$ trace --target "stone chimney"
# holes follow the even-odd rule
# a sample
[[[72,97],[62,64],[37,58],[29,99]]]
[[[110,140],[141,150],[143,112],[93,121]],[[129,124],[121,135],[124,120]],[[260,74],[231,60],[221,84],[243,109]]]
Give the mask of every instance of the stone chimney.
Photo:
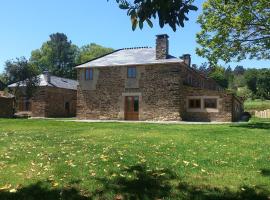
[[[46,69],[43,73],[46,81],[48,82],[46,83],[51,83],[51,76],[49,71],[47,70]]]
[[[182,54],[184,55],[180,58],[183,59],[184,63],[188,65],[190,68],[191,64],[191,55],[189,54]]]
[[[159,59],[166,59],[168,57],[169,45],[169,39],[168,41],[169,36],[166,34],[162,34],[160,35],[156,35],[156,57],[157,61]]]

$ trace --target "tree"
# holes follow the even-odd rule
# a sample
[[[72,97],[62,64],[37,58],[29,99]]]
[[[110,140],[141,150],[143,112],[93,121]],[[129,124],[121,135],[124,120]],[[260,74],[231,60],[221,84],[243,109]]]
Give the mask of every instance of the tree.
[[[270,70],[268,69],[264,69],[262,70],[261,70],[258,76],[257,83],[257,94],[259,97],[264,98],[269,100],[270,98]]]
[[[228,88],[231,89],[235,89],[234,82],[234,76],[232,70],[230,66],[228,66],[225,71],[225,77],[228,83]]]
[[[214,66],[209,74],[209,77],[215,80],[218,84],[224,88],[227,88],[228,86],[228,81],[225,76],[225,69],[223,67],[219,66]]]
[[[239,61],[247,58],[270,59],[270,0],[243,0],[233,1],[229,0],[224,5],[224,0],[207,0],[203,5],[203,13],[199,16],[198,21],[201,26],[201,30],[197,35],[197,42],[202,46],[196,49],[197,54],[206,58],[213,63],[217,63],[219,59],[228,62],[235,60]]]
[[[244,67],[239,65],[237,65],[234,70],[234,74],[237,75],[243,75],[245,71]]]
[[[244,75],[247,87],[249,88],[247,89],[250,89],[255,96],[257,92],[257,84],[258,74],[258,70],[256,69],[247,69]]]
[[[30,62],[37,67],[42,71],[48,70],[48,71],[54,75],[62,77],[71,78],[76,78],[76,72],[74,68],[75,64],[75,59],[77,55],[78,51],[77,45],[73,45],[71,41],[69,41],[66,35],[62,33],[56,33],[50,35],[50,40],[44,43],[43,44],[41,48],[37,50],[34,50],[31,54]]]
[[[78,56],[76,60],[76,63],[79,64],[86,62],[90,60],[104,55],[109,53],[113,51],[113,49],[111,48],[107,48],[100,45],[94,44],[96,43],[92,43],[87,45],[82,46],[79,50]]]
[[[37,75],[39,74],[39,71],[34,65],[30,64],[26,58],[22,57],[23,58],[16,58],[16,60],[10,60],[6,61],[5,66],[5,73],[9,84],[13,83],[17,83],[15,88],[13,92],[14,92],[15,96],[17,96],[23,92],[24,94],[27,98],[31,98],[34,94],[39,83],[39,79]],[[23,91],[18,88],[23,85],[24,85],[24,89]]]
[[[184,22],[188,20],[187,14],[191,11],[196,11],[198,8],[192,4],[194,0],[134,0],[132,4],[127,0],[116,0],[120,8],[127,11],[127,15],[131,17],[132,29],[135,30],[138,25],[140,29],[142,29],[145,21],[151,27],[153,27],[152,18],[156,19],[157,16],[159,19],[159,24],[162,29],[166,23],[175,31],[177,26],[184,27]]]
[[[205,75],[208,76],[211,70],[211,66],[210,68],[209,63],[205,62],[203,63],[199,66],[198,70]]]

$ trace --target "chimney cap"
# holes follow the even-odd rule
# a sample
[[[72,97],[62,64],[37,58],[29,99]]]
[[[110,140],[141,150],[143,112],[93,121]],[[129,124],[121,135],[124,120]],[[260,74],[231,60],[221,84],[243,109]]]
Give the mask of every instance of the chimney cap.
[[[166,34],[159,34],[155,36],[158,38],[168,38],[170,37]]]

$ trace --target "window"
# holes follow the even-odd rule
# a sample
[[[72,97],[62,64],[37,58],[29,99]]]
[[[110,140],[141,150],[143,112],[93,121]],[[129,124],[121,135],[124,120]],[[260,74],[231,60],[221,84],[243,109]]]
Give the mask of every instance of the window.
[[[85,71],[85,80],[93,80],[93,69],[91,68],[87,69]]]
[[[139,112],[139,97],[135,96],[134,99],[134,112]]]
[[[215,98],[206,98],[208,99],[204,99],[204,108],[211,108],[216,109],[217,107],[217,99]]]
[[[128,78],[136,78],[136,67],[128,67],[127,74]]]
[[[192,109],[200,109],[201,107],[201,99],[189,99],[188,107]]]

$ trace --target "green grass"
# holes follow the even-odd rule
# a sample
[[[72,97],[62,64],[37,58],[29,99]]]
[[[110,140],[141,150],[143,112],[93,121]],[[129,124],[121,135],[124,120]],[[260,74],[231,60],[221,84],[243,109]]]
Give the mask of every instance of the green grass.
[[[246,100],[244,103],[244,107],[246,111],[259,110],[257,111],[262,110],[270,109],[270,100],[263,100],[258,99],[254,100]]]
[[[255,119],[249,123],[218,125],[173,125],[121,123],[82,123],[47,120],[12,120],[0,119],[0,199],[154,199],[270,199],[270,121]]]

